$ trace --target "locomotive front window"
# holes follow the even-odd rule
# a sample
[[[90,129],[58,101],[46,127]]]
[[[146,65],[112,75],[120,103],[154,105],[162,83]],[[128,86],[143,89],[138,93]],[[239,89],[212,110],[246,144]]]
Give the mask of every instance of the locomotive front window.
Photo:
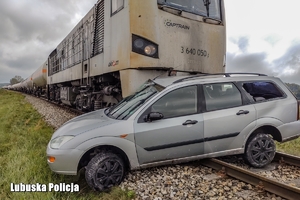
[[[221,3],[220,0],[158,0],[158,4],[164,5],[175,8],[180,10],[207,17],[219,20],[221,20],[221,11],[220,7]]]

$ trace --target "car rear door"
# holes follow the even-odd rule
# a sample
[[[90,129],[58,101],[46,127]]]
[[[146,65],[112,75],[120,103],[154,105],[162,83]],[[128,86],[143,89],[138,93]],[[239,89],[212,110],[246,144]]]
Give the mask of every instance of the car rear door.
[[[246,136],[241,137],[241,133],[247,126],[247,130],[252,130],[255,126],[256,115],[256,111],[253,105],[249,103],[245,102],[240,90],[233,82],[228,82],[224,83],[219,83],[203,84],[203,90],[205,101],[205,112],[203,113],[204,125],[204,132],[205,142],[204,153],[210,153],[223,152],[230,151],[235,149],[240,151],[243,147]]]

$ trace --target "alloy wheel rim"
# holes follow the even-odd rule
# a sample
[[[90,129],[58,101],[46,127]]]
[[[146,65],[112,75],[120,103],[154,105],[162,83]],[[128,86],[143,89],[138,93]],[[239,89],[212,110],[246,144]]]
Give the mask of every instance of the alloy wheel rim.
[[[123,173],[123,168],[121,164],[116,160],[106,160],[105,162],[101,163],[96,173],[96,181],[99,183],[105,187],[103,188],[108,188],[119,183],[121,181]]]
[[[267,163],[271,161],[273,157],[272,154],[274,154],[274,144],[270,141],[266,139],[263,139],[259,140],[252,145],[250,149],[251,153],[251,155],[253,159],[256,163],[260,163],[262,164]]]

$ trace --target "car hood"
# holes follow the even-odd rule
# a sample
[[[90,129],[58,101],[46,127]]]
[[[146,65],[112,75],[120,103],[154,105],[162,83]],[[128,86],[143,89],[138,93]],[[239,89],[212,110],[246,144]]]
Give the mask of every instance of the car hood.
[[[75,136],[89,131],[95,129],[105,126],[121,122],[121,120],[117,120],[107,117],[104,112],[105,109],[104,109],[96,111],[92,112],[91,112],[77,117],[70,120],[63,125],[53,134],[52,138],[55,138],[59,136],[66,135],[73,135]]]

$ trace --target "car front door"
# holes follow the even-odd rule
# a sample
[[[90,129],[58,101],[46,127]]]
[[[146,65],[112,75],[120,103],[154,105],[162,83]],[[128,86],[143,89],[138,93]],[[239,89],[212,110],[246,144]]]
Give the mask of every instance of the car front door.
[[[256,113],[255,107],[251,104],[244,103],[240,90],[236,87],[234,83],[213,83],[203,85],[203,90],[205,98],[206,112],[203,113],[204,125],[205,149],[205,153],[211,153],[234,150],[235,149],[240,149],[243,147],[246,136],[238,137],[241,133],[246,127],[249,132],[255,127]],[[236,138],[240,138],[237,140]]]
[[[139,163],[142,164],[192,156],[202,154],[204,149],[203,130],[203,116],[200,110],[198,97],[199,99],[198,86],[194,85],[178,89],[176,89],[166,94],[146,109],[139,117],[134,126],[135,132],[135,140]],[[152,121],[150,120],[144,122],[144,117],[148,115],[149,117],[149,113],[160,113],[163,117],[160,119]]]

